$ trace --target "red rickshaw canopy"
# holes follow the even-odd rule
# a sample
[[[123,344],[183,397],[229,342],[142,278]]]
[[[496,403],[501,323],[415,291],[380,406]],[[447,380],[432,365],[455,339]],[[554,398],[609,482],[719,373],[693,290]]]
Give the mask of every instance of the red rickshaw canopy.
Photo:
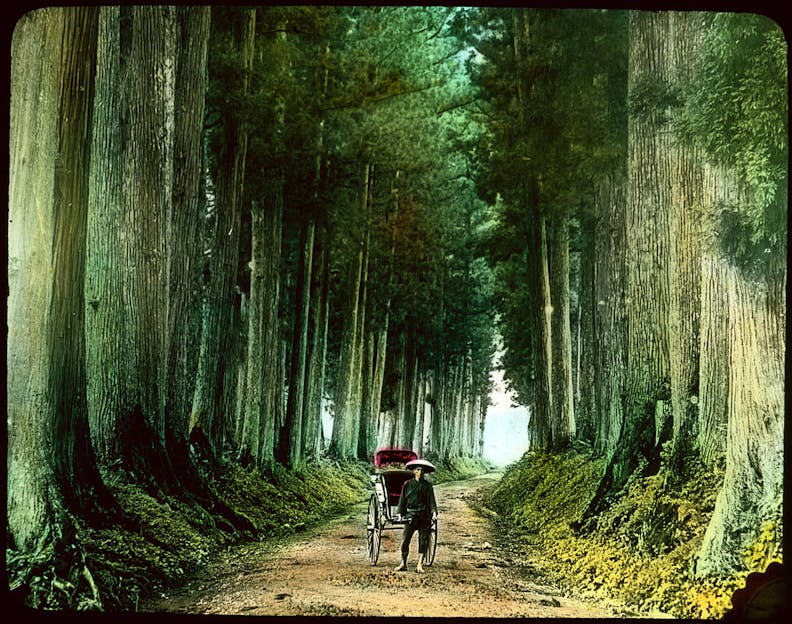
[[[394,448],[383,448],[376,451],[374,458],[374,467],[381,468],[390,464],[405,464],[410,461],[418,459],[418,455],[413,451],[408,449]]]

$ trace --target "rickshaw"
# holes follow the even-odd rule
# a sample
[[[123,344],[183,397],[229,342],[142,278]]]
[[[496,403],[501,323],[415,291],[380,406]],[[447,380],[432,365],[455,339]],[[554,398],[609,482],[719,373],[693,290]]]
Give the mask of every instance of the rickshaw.
[[[396,512],[403,484],[414,476],[412,471],[406,468],[406,463],[419,459],[416,452],[406,449],[391,449],[383,448],[375,452],[374,459],[374,472],[370,476],[374,488],[369,501],[366,527],[368,555],[371,566],[376,565],[379,556],[381,540],[383,530],[402,529],[407,520],[399,517]],[[424,565],[431,566],[434,560],[437,544],[437,519],[433,518],[430,531],[428,547],[424,557]]]

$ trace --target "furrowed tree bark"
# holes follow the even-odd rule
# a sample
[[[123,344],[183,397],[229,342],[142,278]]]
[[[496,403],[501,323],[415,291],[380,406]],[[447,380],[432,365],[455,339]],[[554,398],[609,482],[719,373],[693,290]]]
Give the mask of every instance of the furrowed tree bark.
[[[330,448],[330,452],[335,458],[348,459],[356,455],[357,445],[352,445],[357,435],[359,412],[359,393],[356,388],[359,343],[358,339],[361,289],[365,254],[365,242],[361,239],[357,244],[357,249],[349,270],[350,279],[348,285],[349,298],[346,304],[340,362],[335,399],[335,410]],[[366,162],[362,167],[360,199],[360,213],[365,214],[368,201],[368,192],[370,165]]]
[[[629,116],[629,149],[627,213],[627,291],[625,300],[628,318],[627,405],[628,414],[622,446],[635,459],[643,455],[651,465],[657,461],[656,450],[659,433],[667,423],[653,423],[656,400],[670,400],[669,359],[669,279],[667,270],[670,253],[667,206],[671,203],[672,168],[670,139],[663,117],[664,112],[654,103],[649,103],[649,109],[643,115],[633,114]],[[630,15],[631,50],[630,55],[630,86],[633,90],[641,88],[649,81],[659,81],[667,86],[670,82],[668,71],[670,59],[669,14],[636,13]],[[629,460],[617,468],[616,483],[620,485],[636,466]]]
[[[768,276],[764,285],[746,278],[730,266],[727,273],[729,316],[729,386],[726,461],[723,485],[717,496],[712,518],[707,528],[696,564],[696,575],[701,576],[730,574],[745,569],[742,553],[747,546],[757,538],[764,522],[774,522],[776,528],[782,520],[783,481],[784,477],[785,303],[786,274]]]
[[[85,285],[90,152],[98,22],[98,9],[72,9],[64,11],[63,53],[60,78],[60,103],[59,144],[56,156],[53,252],[53,294],[51,299],[49,330],[50,369],[49,376],[54,410],[52,422],[53,459],[67,507],[74,513],[90,521],[98,522],[102,516],[102,508],[116,508],[99,475],[89,432],[86,381]]]
[[[249,311],[247,401],[242,449],[253,457],[259,467],[270,466],[275,459],[276,432],[283,417],[282,395],[284,382],[279,311],[281,267],[281,245],[283,221],[283,179],[278,177],[267,180],[261,202],[256,201],[253,205],[253,251],[251,289],[251,303]]]
[[[553,434],[551,417],[552,405],[552,385],[551,374],[552,350],[550,317],[552,312],[550,299],[544,217],[539,207],[538,181],[535,174],[527,169],[521,183],[521,200],[525,213],[525,226],[528,272],[531,282],[528,286],[530,305],[528,313],[532,330],[530,335],[533,377],[529,384],[533,395],[529,425],[529,437],[532,449],[549,449],[552,445]],[[520,8],[513,11],[513,43],[518,74],[516,78],[518,103],[520,107],[519,120],[520,133],[528,134],[527,114],[531,84],[526,75],[532,61],[530,57],[530,9]]]
[[[238,441],[240,457],[257,458],[262,444],[260,437],[264,428],[263,420],[274,416],[268,412],[268,405],[265,398],[266,390],[263,384],[265,376],[266,355],[264,351],[265,320],[267,301],[266,265],[265,234],[265,209],[263,203],[267,198],[260,200],[253,200],[251,204],[251,274],[250,297],[245,308],[247,331],[246,362],[244,373],[245,380],[244,384],[245,392],[241,407],[241,426]]]
[[[373,180],[373,166],[370,165],[365,188],[364,221],[366,225],[363,254],[363,264],[361,273],[359,314],[357,319],[356,340],[354,354],[353,377],[353,385],[350,395],[352,399],[351,408],[351,432],[350,449],[359,459],[366,460],[365,445],[367,420],[364,416],[363,385],[363,371],[365,340],[369,318],[368,309],[368,288],[372,224],[370,203],[371,191]],[[362,432],[364,445],[362,454],[359,441]]]
[[[232,396],[236,389],[237,363],[233,330],[239,302],[235,292],[239,254],[241,218],[240,205],[242,194],[247,144],[247,133],[242,121],[236,111],[221,111],[223,140],[223,149],[213,176],[215,198],[208,286],[204,304],[201,346],[192,417],[190,428],[201,427],[215,450],[222,444],[223,432],[231,428],[225,421],[232,412],[224,413],[228,394]],[[256,9],[244,9],[239,16],[234,33],[235,52],[239,57],[242,70],[240,97],[246,97],[249,87],[249,74],[253,61]],[[233,368],[233,374],[227,374],[226,366]],[[226,383],[233,379],[233,387],[226,387]]]
[[[729,319],[727,271],[724,265],[726,260],[719,257],[717,248],[711,242],[703,246],[701,257],[701,285],[699,397],[698,429],[696,442],[702,461],[717,473],[722,474],[726,459],[727,429],[729,406]],[[703,230],[716,231],[716,211],[714,207],[718,205],[736,205],[741,199],[734,178],[721,168],[711,168],[707,178],[712,184],[711,197],[711,207],[703,216]]]
[[[279,459],[284,465],[295,467],[303,464],[303,430],[305,423],[304,402],[308,339],[308,323],[310,311],[310,286],[315,226],[313,219],[301,226],[301,252],[295,287],[296,295],[295,321],[292,335],[291,358],[289,369],[289,387],[284,426],[281,430],[279,447],[281,455]]]
[[[577,438],[593,445],[596,438],[595,428],[600,419],[598,396],[594,389],[598,351],[598,343],[594,329],[596,316],[597,305],[595,283],[597,275],[595,249],[597,238],[597,219],[583,215],[581,219],[581,229],[583,233],[579,255],[579,277],[577,287],[579,294],[578,304],[577,357],[577,373],[575,381],[575,409]]]
[[[169,327],[171,342],[168,367],[169,380],[166,407],[168,425],[177,439],[184,441],[188,435],[197,370],[201,328],[201,273],[200,222],[205,210],[205,197],[203,160],[204,140],[203,125],[207,84],[207,65],[208,43],[211,13],[208,7],[178,7],[177,12],[179,45],[176,65],[173,204],[169,252],[171,300]]]
[[[603,338],[597,347],[594,391],[600,414],[596,431],[595,449],[609,459],[613,457],[625,416],[623,400],[627,362],[626,269],[626,220],[625,216],[626,204],[625,185],[617,181],[617,176],[609,176],[603,183],[598,193],[597,210],[601,216],[597,230],[595,248],[596,259],[595,308],[595,332]]]
[[[567,215],[555,215],[550,219],[549,264],[553,269],[550,275],[551,289],[551,316],[553,407],[553,449],[564,449],[575,436],[574,396],[569,293],[570,258],[569,253],[569,221]]]
[[[606,427],[601,433],[609,459],[604,475],[584,517],[598,513],[604,506],[608,495],[618,491],[639,466],[651,474],[660,468],[660,444],[670,438],[671,420],[665,407],[670,398],[668,321],[669,317],[669,289],[667,268],[670,254],[667,208],[671,201],[672,175],[670,152],[670,133],[665,125],[664,112],[655,101],[640,101],[649,83],[668,85],[669,39],[668,13],[631,12],[629,16],[630,41],[628,73],[628,98],[635,103],[628,115],[628,151],[623,234],[620,228],[619,214],[613,214],[612,253],[618,249],[617,241],[624,243],[624,264],[615,259],[613,266],[624,271],[624,277],[617,275],[609,291],[607,329],[614,340],[608,358],[611,364],[604,373],[616,373],[611,383],[606,385],[600,402],[604,406],[610,402]],[[623,336],[624,350],[618,348]],[[624,297],[618,293],[623,283]]]
[[[650,472],[659,468],[659,445],[667,436],[660,433],[669,422],[657,422],[658,402],[670,400],[668,316],[669,302],[668,266],[669,250],[667,208],[671,200],[670,137],[664,128],[663,111],[650,101],[642,111],[631,113],[628,118],[628,189],[626,218],[627,264],[625,308],[628,320],[625,392],[625,413],[615,454],[611,460],[604,483],[611,481],[610,487],[615,491],[620,488],[644,459]],[[629,88],[633,94],[650,81],[668,82],[665,72],[669,58],[668,14],[630,13],[630,38]]]
[[[204,137],[203,126],[207,81],[207,60],[211,13],[209,7],[178,7],[176,17],[176,76],[174,112],[174,171],[172,195],[173,209],[169,226],[168,262],[170,273],[170,299],[168,332],[171,338],[168,360],[168,381],[165,414],[166,449],[183,494],[208,509],[226,509],[207,489],[191,454],[190,445],[201,447],[203,439],[197,445],[195,436],[190,436],[190,426],[201,335],[201,265],[200,224],[206,208],[206,194],[204,186]]]
[[[695,443],[699,404],[699,337],[701,294],[701,207],[704,201],[704,171],[698,151],[684,145],[672,146],[672,195],[668,210],[669,244],[669,366],[673,431],[670,468],[678,475],[683,476],[691,459],[698,454]],[[669,27],[672,33],[670,78],[677,84],[686,84],[696,62],[699,40],[704,29],[701,17],[695,13],[671,12]]]
[[[274,121],[273,137],[273,163],[268,163],[258,174],[264,180],[261,198],[253,201],[252,209],[251,305],[249,309],[247,367],[247,391],[243,440],[241,450],[243,454],[250,454],[259,468],[270,468],[276,459],[287,466],[291,460],[290,437],[294,417],[283,404],[283,388],[286,380],[284,342],[280,321],[285,172],[279,160],[285,148],[282,138],[286,122],[286,104],[283,94],[277,93],[274,97],[271,113]],[[289,70],[285,47],[285,22],[280,24],[271,48],[277,51],[278,61],[273,70],[281,81],[286,81]],[[291,410],[295,408],[294,400],[302,401],[302,389],[299,399],[290,392]]]
[[[728,575],[746,568],[743,552],[767,527],[777,534],[781,531],[784,466],[783,449],[785,370],[786,269],[749,277],[733,266],[719,251],[717,238],[706,239],[702,251],[700,404],[697,441],[701,458],[722,481],[712,516],[696,559],[695,574],[700,577]],[[719,212],[725,208],[748,205],[750,200],[735,173],[722,166],[712,166],[705,176],[709,201],[702,220],[706,229],[715,231]],[[765,563],[758,565],[763,572]]]
[[[322,402],[324,390],[324,377],[328,323],[326,230],[327,226],[327,212],[323,208],[325,196],[327,172],[325,146],[325,119],[322,115],[317,123],[316,134],[316,149],[313,198],[315,214],[312,221],[314,230],[311,256],[310,279],[308,284],[310,304],[308,314],[307,347],[305,374],[303,416],[302,456],[308,461],[317,459],[321,451],[323,439],[322,422]],[[326,43],[322,54],[322,63],[316,74],[323,99],[327,98],[329,82],[329,68],[330,46]]]
[[[176,31],[175,8],[171,7],[131,7],[132,31],[123,81],[122,114],[126,136],[124,150],[122,200],[124,230],[123,265],[126,269],[125,349],[130,363],[120,433],[127,442],[121,450],[123,462],[134,478],[148,480],[153,488],[173,486],[173,476],[165,449],[165,404],[167,396],[168,372],[170,297],[168,254],[169,225],[172,211],[174,168],[173,139],[174,123]]]
[[[124,230],[117,225],[123,222],[122,158],[123,146],[121,119],[121,86],[120,7],[101,7],[99,15],[97,61],[95,89],[87,223],[87,251],[85,288],[86,312],[86,361],[88,414],[92,440],[98,462],[106,467],[119,458],[124,441],[119,432],[120,417],[128,400],[124,397],[128,362],[124,345],[124,318],[126,279],[121,252]]]
[[[303,438],[303,453],[306,459],[317,459],[322,449],[323,437],[322,421],[323,401],[323,394],[325,382],[325,361],[326,357],[329,310],[328,291],[328,270],[327,233],[326,223],[322,221],[318,226],[318,232],[316,236],[317,250],[314,255],[315,266],[312,272],[311,288],[312,292],[311,298],[314,303],[311,307],[310,318],[310,336],[307,374],[309,381],[306,386],[306,419],[305,434]]]
[[[60,86],[58,78],[62,64],[65,12],[54,8],[25,13],[15,28],[11,45],[9,213],[8,218],[8,275],[7,420],[8,424],[7,489],[7,529],[12,547],[33,553],[60,534],[63,504],[53,463],[52,423],[54,407],[50,392],[49,316],[53,294],[52,243],[55,226],[55,159],[59,144]]]

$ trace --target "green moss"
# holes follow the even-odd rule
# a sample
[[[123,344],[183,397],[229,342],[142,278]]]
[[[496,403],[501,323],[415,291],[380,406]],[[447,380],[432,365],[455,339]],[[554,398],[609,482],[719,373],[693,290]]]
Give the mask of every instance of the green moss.
[[[485,504],[502,515],[509,516],[528,532],[548,532],[568,525],[581,517],[595,491],[603,470],[602,463],[589,460],[588,456],[571,453],[560,455],[545,453],[528,453],[509,468],[498,486],[488,497]]]
[[[439,459],[431,454],[425,457],[436,466],[437,471],[431,474],[431,479],[433,483],[439,483],[466,479],[486,473],[492,469],[491,465],[486,461],[482,459],[463,457],[452,457]]]
[[[688,478],[680,484],[667,479],[664,474],[631,478],[606,511],[577,531],[572,529],[594,495],[604,465],[588,456],[571,452],[557,455],[530,453],[511,466],[498,486],[489,493],[485,504],[499,513],[503,527],[514,543],[531,540],[525,555],[538,559],[554,580],[586,595],[610,598],[646,614],[661,612],[679,618],[721,618],[731,606],[730,597],[744,582],[745,573],[722,579],[697,579],[693,577],[693,561],[712,513],[721,478],[700,466],[688,465]],[[769,561],[780,560],[780,523],[768,521],[745,556],[750,568],[761,570]]]
[[[200,506],[189,496],[153,496],[136,484],[126,483],[118,475],[106,475],[111,490],[126,518],[125,526],[118,525],[90,528],[75,520],[77,535],[75,541],[67,546],[67,556],[48,545],[32,556],[9,550],[6,554],[11,589],[24,598],[25,604],[36,609],[134,611],[141,600],[164,588],[180,585],[189,574],[200,568],[222,544],[251,538],[249,533],[231,529],[227,517],[220,516],[223,505],[240,517],[248,519],[256,531],[254,538],[264,540],[302,530],[309,525],[338,513],[367,498],[369,494],[369,466],[362,463],[338,463],[323,461],[292,472],[278,465],[266,473],[229,464],[217,479],[207,483],[208,490],[214,494],[220,504],[209,509]]]
[[[329,462],[307,466],[295,471],[289,471],[278,465],[266,474],[236,465],[229,466],[225,473],[211,486],[216,495],[224,500],[235,512],[248,518],[256,528],[261,538],[288,534],[301,527],[337,512],[365,499],[368,494],[368,473],[363,464],[350,463],[343,466]]]
[[[764,571],[773,562],[783,563],[783,557],[782,547],[783,541],[783,503],[779,495],[773,515],[760,526],[753,540],[747,546],[743,554],[747,570],[754,571]]]

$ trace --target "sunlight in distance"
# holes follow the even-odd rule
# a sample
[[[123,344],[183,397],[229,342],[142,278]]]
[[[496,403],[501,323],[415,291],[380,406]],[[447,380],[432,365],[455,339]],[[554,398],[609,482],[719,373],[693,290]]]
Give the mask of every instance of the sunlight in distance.
[[[483,454],[484,458],[496,466],[505,466],[519,459],[528,448],[528,424],[529,414],[527,408],[523,406],[516,407],[512,406],[512,395],[507,391],[501,371],[497,369],[492,371],[493,387],[491,398],[492,404],[488,409],[485,422]]]

